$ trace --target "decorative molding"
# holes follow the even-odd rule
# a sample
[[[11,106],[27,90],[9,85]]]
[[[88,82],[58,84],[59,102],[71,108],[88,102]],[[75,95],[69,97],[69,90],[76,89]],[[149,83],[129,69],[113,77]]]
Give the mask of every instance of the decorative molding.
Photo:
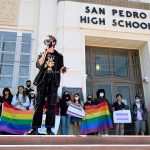
[[[58,0],[58,2],[65,1],[79,2],[83,3],[98,4],[112,6],[116,6],[130,8],[142,9],[146,10],[150,10],[150,3],[146,3],[133,1],[123,0]]]
[[[21,0],[0,0],[0,25],[6,25],[13,26],[17,26],[18,22],[19,8],[19,1]]]

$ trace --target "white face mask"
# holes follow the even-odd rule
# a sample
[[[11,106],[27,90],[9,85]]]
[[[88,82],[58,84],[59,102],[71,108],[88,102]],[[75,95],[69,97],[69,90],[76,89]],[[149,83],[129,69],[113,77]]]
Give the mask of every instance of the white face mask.
[[[140,99],[136,99],[136,103],[139,103],[140,101]]]
[[[104,95],[104,93],[100,93],[100,95],[98,96],[103,97]]]
[[[75,100],[79,100],[79,97],[75,97]]]

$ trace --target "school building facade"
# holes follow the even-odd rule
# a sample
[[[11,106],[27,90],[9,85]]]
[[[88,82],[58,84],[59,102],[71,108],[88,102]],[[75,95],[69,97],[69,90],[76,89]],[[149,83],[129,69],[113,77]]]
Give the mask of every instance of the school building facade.
[[[62,75],[61,85],[59,89],[59,95],[61,95],[62,87],[73,87],[82,88],[83,95],[85,100],[87,95],[92,94],[95,98],[96,92],[99,88],[104,88],[106,92],[106,96],[112,104],[115,100],[115,95],[120,92],[126,100],[128,106],[131,106],[134,100],[135,95],[140,95],[145,102],[149,111],[150,109],[150,71],[149,67],[150,61],[150,4],[149,0],[65,0],[0,0],[0,83],[0,93],[6,85],[15,93],[18,85],[25,84],[25,81],[29,79],[33,81],[38,71],[35,66],[36,61],[38,54],[44,50],[44,45],[43,41],[46,35],[51,34],[55,36],[58,40],[56,48],[58,51],[64,55],[64,62],[68,70],[66,74]]]

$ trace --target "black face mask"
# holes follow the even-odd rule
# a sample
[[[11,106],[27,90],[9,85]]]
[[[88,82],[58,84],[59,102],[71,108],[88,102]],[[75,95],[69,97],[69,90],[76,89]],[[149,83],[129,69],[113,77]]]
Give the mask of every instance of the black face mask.
[[[88,98],[88,101],[92,101],[92,98]]]
[[[27,85],[28,88],[32,87],[30,86],[32,85]]]
[[[52,40],[48,39],[46,39],[45,41],[44,39],[44,44],[50,48],[54,45],[52,45]]]
[[[69,99],[70,95],[68,94],[66,94],[65,97],[65,99]]]

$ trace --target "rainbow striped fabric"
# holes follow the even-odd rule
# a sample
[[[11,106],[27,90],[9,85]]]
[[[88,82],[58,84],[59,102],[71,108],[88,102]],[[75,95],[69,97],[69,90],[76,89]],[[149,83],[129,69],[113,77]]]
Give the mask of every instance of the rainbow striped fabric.
[[[86,116],[83,118],[80,132],[82,134],[87,134],[95,132],[98,132],[104,129],[108,129],[113,128],[112,121],[109,111],[108,103],[107,102],[103,102],[97,105],[87,106],[85,106],[85,108]]]
[[[3,103],[3,107],[1,119],[0,124],[0,131],[3,132],[4,132],[12,134],[21,135],[23,134],[31,129],[31,125],[34,112],[34,110],[20,110],[15,108],[7,103]]]

